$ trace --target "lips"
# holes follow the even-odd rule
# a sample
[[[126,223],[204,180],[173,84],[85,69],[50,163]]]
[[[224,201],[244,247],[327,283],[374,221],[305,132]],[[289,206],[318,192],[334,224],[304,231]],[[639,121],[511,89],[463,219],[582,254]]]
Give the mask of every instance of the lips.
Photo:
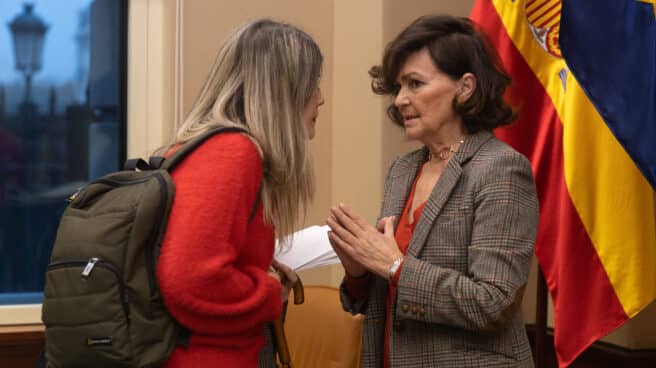
[[[419,115],[403,115],[404,122],[407,123],[415,119],[419,118]]]

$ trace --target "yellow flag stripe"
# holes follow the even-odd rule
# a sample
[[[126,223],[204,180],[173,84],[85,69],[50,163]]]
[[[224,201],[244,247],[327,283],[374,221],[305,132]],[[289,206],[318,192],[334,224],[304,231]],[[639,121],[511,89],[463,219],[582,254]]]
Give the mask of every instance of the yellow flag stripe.
[[[621,145],[617,141],[572,74],[566,71],[565,62],[548,54],[533,37],[524,16],[525,1],[493,0],[494,4],[513,42],[546,90],[553,103],[563,125],[564,168],[567,188],[574,205],[627,315],[633,317],[656,297],[656,268],[652,264],[656,257],[656,211],[651,188]],[[562,72],[567,72],[564,81],[558,75]]]

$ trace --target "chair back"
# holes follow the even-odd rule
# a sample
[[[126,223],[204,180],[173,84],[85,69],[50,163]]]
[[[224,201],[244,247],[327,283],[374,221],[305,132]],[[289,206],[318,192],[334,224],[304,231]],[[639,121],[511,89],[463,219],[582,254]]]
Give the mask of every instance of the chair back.
[[[289,303],[285,323],[285,329],[293,366],[297,368],[309,367],[342,368],[355,368],[360,367],[360,356],[363,315],[353,316],[342,309],[339,298],[338,288],[326,286],[308,286],[304,287],[305,303],[298,305]]]

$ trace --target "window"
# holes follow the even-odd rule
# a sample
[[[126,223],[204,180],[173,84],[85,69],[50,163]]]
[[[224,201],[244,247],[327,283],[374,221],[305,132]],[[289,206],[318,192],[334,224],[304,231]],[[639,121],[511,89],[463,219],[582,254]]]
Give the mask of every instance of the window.
[[[66,198],[87,182],[117,169],[125,159],[126,129],[127,0],[97,0],[35,1],[27,4],[22,0],[3,0],[0,4],[0,304],[41,303],[45,273],[60,216],[67,204]]]

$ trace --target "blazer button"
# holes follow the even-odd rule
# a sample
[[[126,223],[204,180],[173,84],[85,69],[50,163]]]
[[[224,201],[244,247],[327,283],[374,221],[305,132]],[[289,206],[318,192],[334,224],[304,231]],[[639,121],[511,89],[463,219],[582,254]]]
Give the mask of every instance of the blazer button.
[[[411,311],[413,315],[416,315],[418,311],[418,310],[417,306],[412,306]]]
[[[403,304],[402,307],[402,311],[407,313],[409,309],[409,306],[407,304]]]
[[[425,315],[425,311],[423,307],[420,307],[419,310],[419,315],[423,317]]]

